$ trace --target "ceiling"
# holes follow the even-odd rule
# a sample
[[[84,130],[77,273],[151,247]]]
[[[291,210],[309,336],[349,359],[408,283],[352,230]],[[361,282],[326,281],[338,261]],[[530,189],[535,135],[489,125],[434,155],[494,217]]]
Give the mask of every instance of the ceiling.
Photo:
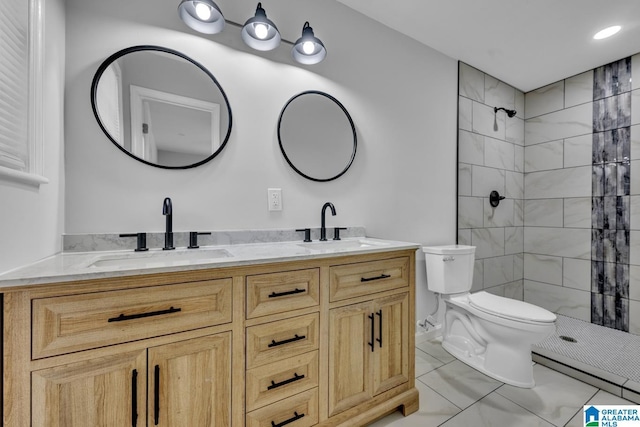
[[[380,0],[337,0],[353,9],[446,55],[475,67],[525,92],[529,91],[640,52],[640,0],[396,0],[392,2]],[[617,35],[605,40],[593,40],[592,35],[610,25],[621,25],[622,29]]]

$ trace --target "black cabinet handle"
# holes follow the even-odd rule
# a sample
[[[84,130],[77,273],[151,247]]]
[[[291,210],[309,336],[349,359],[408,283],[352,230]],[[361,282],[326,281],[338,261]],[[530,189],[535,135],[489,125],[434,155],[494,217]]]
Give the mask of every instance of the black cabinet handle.
[[[132,427],[137,427],[137,420],[138,416],[137,409],[137,381],[138,373],[135,368],[132,372],[132,423]]]
[[[371,351],[373,352],[375,347],[374,346],[375,341],[374,320],[374,316],[375,315],[371,314],[367,317],[371,320],[370,329],[371,341],[367,344],[371,347]]]
[[[117,317],[111,318],[108,319],[108,322],[114,322],[130,320],[149,317],[180,312],[182,308],[174,308],[173,306],[168,309],[152,312],[127,315],[121,314]]]
[[[382,348],[382,324],[383,326],[382,310],[379,310],[376,314],[378,317],[379,315],[379,338],[378,338],[375,340],[379,343],[379,347]]]
[[[272,343],[268,344],[269,348],[278,346],[297,341],[301,340],[306,339],[306,336],[298,336],[298,334],[294,334],[296,335],[292,338],[285,340],[277,342],[274,340],[272,340]]]
[[[155,365],[154,370],[154,419],[155,425],[159,425],[160,407],[160,400],[159,396],[160,392],[160,369],[159,365]]]
[[[290,295],[301,293],[303,293],[306,291],[303,289],[299,289],[297,288],[291,291],[281,292],[279,293],[273,292],[267,297],[271,298],[275,298]]]
[[[361,278],[361,282],[365,282],[390,278],[391,276],[386,274],[382,274],[380,275],[375,277],[367,278]]]
[[[299,375],[296,373],[294,373],[294,377],[288,379],[278,383],[275,383],[272,379],[271,384],[271,385],[267,387],[267,390],[271,390],[291,383],[302,379],[305,378],[305,375]]]
[[[294,416],[291,418],[282,422],[277,424],[273,421],[271,421],[271,426],[274,427],[282,427],[286,425],[296,421],[299,419],[304,417],[305,415],[304,413],[300,414],[296,412],[294,412]]]

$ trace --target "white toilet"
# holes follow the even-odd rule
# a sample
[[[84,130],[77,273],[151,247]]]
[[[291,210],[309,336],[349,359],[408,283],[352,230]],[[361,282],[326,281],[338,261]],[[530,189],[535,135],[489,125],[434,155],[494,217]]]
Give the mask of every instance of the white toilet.
[[[483,291],[471,294],[474,265],[475,247],[459,245],[424,247],[428,285],[428,289],[441,295],[446,304],[445,309],[442,346],[456,358],[476,369],[504,383],[529,389],[534,386],[531,353],[531,345],[540,341],[552,334],[555,330],[556,315],[546,309],[524,302],[491,294]]]

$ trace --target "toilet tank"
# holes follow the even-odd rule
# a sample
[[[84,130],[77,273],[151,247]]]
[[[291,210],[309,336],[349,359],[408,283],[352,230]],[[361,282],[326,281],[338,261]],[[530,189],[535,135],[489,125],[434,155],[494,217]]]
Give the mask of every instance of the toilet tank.
[[[425,264],[429,290],[443,294],[451,294],[467,292],[471,289],[474,269],[475,250],[475,246],[455,245],[448,245],[444,246],[425,246],[422,249],[425,254]]]

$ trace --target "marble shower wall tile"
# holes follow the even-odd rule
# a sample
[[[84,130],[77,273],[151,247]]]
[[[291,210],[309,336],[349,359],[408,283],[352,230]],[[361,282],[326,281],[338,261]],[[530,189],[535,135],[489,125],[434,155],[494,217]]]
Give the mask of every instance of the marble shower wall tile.
[[[531,172],[563,168],[564,156],[564,146],[562,140],[561,140],[527,146],[524,148],[525,152],[525,162],[524,164],[525,172]],[[588,153],[591,154],[591,149]]]
[[[514,149],[514,145],[510,143],[487,137],[484,140],[485,155],[484,162],[485,166],[512,171],[515,169],[514,159],[515,161]]]
[[[564,227],[571,228],[591,228],[592,216],[592,198],[588,197],[584,198],[570,198],[564,199]]]
[[[553,312],[585,321],[590,322],[591,318],[591,293],[570,288],[531,281],[525,279],[524,284],[524,301],[540,306],[548,310]]]
[[[498,257],[484,259],[484,286],[485,288],[512,282],[514,279],[514,264],[513,255]]]
[[[472,168],[470,164],[458,163],[458,196],[470,196],[472,193]]]
[[[557,257],[524,253],[524,279],[533,280],[539,282],[561,286],[563,279],[563,260],[561,257]]]
[[[516,89],[515,92],[515,108],[517,112],[516,117],[523,119],[525,118],[525,94],[521,91]]]
[[[511,86],[489,75],[485,75],[484,81],[485,85],[484,89],[485,95],[484,104],[495,107],[501,107],[509,109],[515,109],[515,89]]]
[[[524,120],[520,118],[516,115],[516,117],[512,118],[506,118],[506,141],[510,142],[519,146],[524,146]]]
[[[535,200],[524,200],[525,222],[524,221],[525,226],[544,227],[563,227],[563,199],[537,199]]]
[[[565,108],[593,101],[593,70],[574,76],[565,80]]]
[[[524,243],[524,249],[525,253],[533,253],[564,257],[587,259],[591,259],[591,229],[585,229],[556,228],[534,227],[526,227],[524,233],[525,238]]]
[[[471,237],[471,245],[476,246],[475,259],[480,259],[499,256],[503,256],[505,253],[505,228],[477,228],[472,230]]]
[[[590,292],[591,286],[591,261],[587,260],[570,258],[563,258],[563,271],[562,286],[576,289],[588,292]]]
[[[640,89],[631,92],[631,125],[635,125],[640,124]]]
[[[527,93],[525,99],[525,118],[528,119],[552,112],[560,110],[564,108],[564,81],[560,81]]]
[[[500,202],[499,206],[495,207],[490,205],[489,198],[484,198],[484,227],[510,227],[514,226],[514,199],[505,199]]]
[[[564,168],[579,166],[592,165],[592,135],[583,135],[581,136],[573,137],[564,139]]]
[[[484,84],[485,75],[484,73],[464,63],[460,62],[459,65],[459,95],[480,102],[484,102],[485,98],[484,92],[485,88],[485,82]]]
[[[522,173],[506,171],[505,176],[505,194],[504,194],[507,198],[520,199],[524,199],[524,176]]]
[[[479,165],[484,165],[485,137],[468,131],[460,130],[458,138],[458,162]]]
[[[591,134],[593,129],[592,119],[593,115],[593,107],[592,103],[588,103],[550,113],[530,119],[525,122],[525,139],[526,145],[530,145],[572,137],[587,134]]]
[[[459,129],[463,130],[472,131],[472,100],[459,96],[458,109],[458,123]]]
[[[492,190],[498,191],[502,195],[505,191],[505,171],[497,169],[478,166],[472,166],[472,196],[488,197]]]
[[[514,170],[517,172],[524,172],[524,147],[516,145],[514,145]],[[640,135],[639,138],[640,140]],[[639,144],[640,146],[640,141]]]
[[[579,167],[529,173],[525,175],[525,199],[531,199],[551,198],[574,197],[590,197],[592,193],[592,167],[588,166]]]
[[[484,221],[483,198],[479,197],[466,197],[462,196],[458,198],[458,227],[463,229],[466,228],[478,228],[483,227]]]
[[[488,106],[474,101],[472,104],[472,128],[473,132],[501,140],[505,140],[506,136],[505,123],[506,114],[501,111],[496,114],[493,107]],[[495,129],[494,124],[497,123],[497,130]]]
[[[505,227],[505,255],[515,255],[522,254],[524,247],[524,227]]]
[[[521,253],[520,254],[514,255],[514,280],[516,280],[521,281],[524,277],[524,255],[525,254]]]

